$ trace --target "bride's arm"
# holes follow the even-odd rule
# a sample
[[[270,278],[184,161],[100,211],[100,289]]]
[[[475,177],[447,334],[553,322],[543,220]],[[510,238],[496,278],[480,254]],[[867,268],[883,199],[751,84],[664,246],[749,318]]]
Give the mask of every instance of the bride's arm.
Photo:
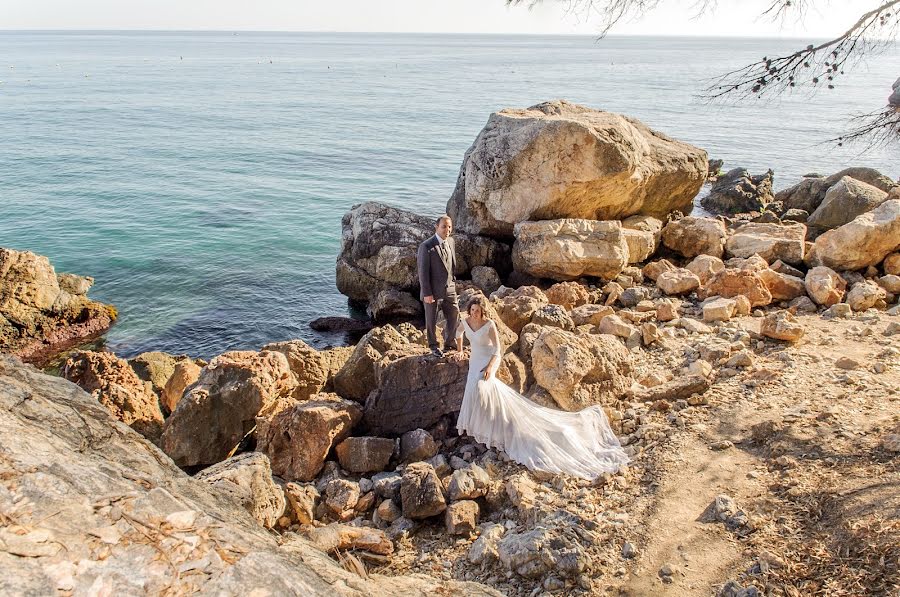
[[[496,325],[493,321],[488,322],[489,328],[488,332],[490,337],[491,342],[494,346],[494,350],[488,363],[484,369],[485,379],[489,376],[489,372],[493,369],[494,363],[499,361],[502,357],[502,347]]]
[[[456,339],[456,349],[458,353],[462,353],[463,349],[464,328],[464,324],[461,319],[457,326]]]

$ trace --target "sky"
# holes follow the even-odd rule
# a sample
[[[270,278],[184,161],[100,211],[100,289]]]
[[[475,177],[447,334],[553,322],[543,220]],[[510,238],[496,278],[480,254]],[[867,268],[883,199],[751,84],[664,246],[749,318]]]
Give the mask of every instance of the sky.
[[[565,2],[549,2],[529,10],[526,6],[508,8],[503,0],[250,0],[0,0],[0,29],[56,29],[79,30],[89,29],[307,31],[560,34],[598,34],[598,20],[565,11]],[[631,35],[696,35],[794,37],[825,37],[839,34],[867,8],[878,3],[864,0],[823,0],[813,2],[819,9],[809,11],[801,24],[794,20],[774,23],[758,16],[772,0],[718,0],[717,12],[696,18],[695,0],[663,0],[662,7],[637,21],[620,23],[612,33]]]

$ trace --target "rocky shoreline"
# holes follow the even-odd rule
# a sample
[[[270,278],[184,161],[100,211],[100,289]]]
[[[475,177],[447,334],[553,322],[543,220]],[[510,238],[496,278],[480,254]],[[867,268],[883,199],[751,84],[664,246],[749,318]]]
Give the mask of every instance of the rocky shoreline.
[[[885,594],[899,588],[900,526],[890,522],[893,505],[900,505],[900,348],[900,184],[868,168],[851,168],[830,176],[812,176],[774,195],[771,172],[756,177],[738,168],[719,176],[703,206],[718,217],[683,216],[710,172],[705,152],[651,130],[635,120],[558,101],[494,114],[465,157],[448,211],[456,220],[461,306],[482,292],[494,306],[505,348],[499,377],[538,404],[570,411],[601,404],[631,458],[630,467],[592,482],[527,471],[498,452],[454,431],[467,365],[430,355],[422,332],[406,321],[419,317],[414,249],[434,231],[432,219],[375,202],[355,206],[343,219],[336,285],[351,300],[366,305],[376,325],[354,346],[317,351],[299,340],[272,343],[256,351],[231,351],[208,361],[150,352],[127,361],[109,353],[83,351],[70,356],[61,373],[70,382],[52,378],[5,357],[0,362],[0,397],[3,401],[0,499],[10,502],[0,529],[0,567],[26,576],[37,592],[80,592],[93,585],[120,591],[142,583],[141,593],[199,590],[232,594],[279,586],[287,593],[324,594],[326,582],[343,594],[452,591],[489,595],[802,595],[828,587],[829,594]],[[3,250],[7,263],[46,264],[2,271],[27,271],[31,287],[0,275],[0,305],[23,305],[44,316],[87,308],[85,281],[55,275],[45,258]],[[37,490],[43,469],[14,439],[26,436],[49,446],[89,446],[84,451],[35,446],[54,455],[55,482],[78,486],[92,513],[68,506],[57,519],[65,527],[89,515],[91,525],[50,533],[42,523],[60,498]],[[41,308],[55,287],[61,299],[70,311]],[[812,507],[813,495],[829,495],[828,507]],[[122,574],[132,565],[146,571],[138,580]],[[863,575],[838,565],[847,555]],[[33,326],[44,343],[46,326]]]

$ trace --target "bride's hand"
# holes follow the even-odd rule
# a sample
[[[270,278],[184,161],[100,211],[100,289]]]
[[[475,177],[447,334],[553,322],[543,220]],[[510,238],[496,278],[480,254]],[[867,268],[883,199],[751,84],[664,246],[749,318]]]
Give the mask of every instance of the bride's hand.
[[[484,381],[488,381],[490,374],[489,368],[485,367],[482,371],[483,371],[483,379]]]

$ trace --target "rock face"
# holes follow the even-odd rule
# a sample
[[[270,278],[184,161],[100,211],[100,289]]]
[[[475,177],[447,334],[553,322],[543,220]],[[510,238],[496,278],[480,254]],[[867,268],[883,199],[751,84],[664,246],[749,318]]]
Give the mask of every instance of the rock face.
[[[723,256],[726,231],[724,223],[714,219],[688,216],[668,223],[662,233],[662,241],[665,246],[687,258],[692,258],[702,254],[721,258]]]
[[[806,226],[802,224],[767,224],[749,223],[737,229],[733,235],[726,241],[725,248],[726,252],[733,257],[748,258],[756,253],[768,263],[773,263],[779,260],[785,263],[793,265],[802,265],[805,254],[805,248]]]
[[[765,174],[757,175],[752,175],[745,169],[736,167],[717,179],[707,196],[701,199],[701,205],[706,209],[714,213],[732,214],[759,211],[774,200],[772,189],[774,172],[770,169]]]
[[[235,351],[215,357],[202,371],[198,380],[189,393],[183,396],[171,416],[166,420],[162,440],[162,448],[179,466],[207,465],[222,461],[228,454],[254,426],[257,414],[273,404],[276,400],[290,396],[296,385],[296,381],[283,354],[269,351],[259,352]]]
[[[5,479],[0,495],[0,509],[9,519],[6,525],[27,525],[53,519],[53,524],[36,534],[24,534],[14,548],[0,550],[0,594],[52,595],[62,591],[78,595],[95,594],[100,586],[105,594],[181,594],[202,593],[222,595],[294,594],[362,597],[380,595],[501,595],[476,583],[443,582],[423,577],[384,577],[372,574],[366,580],[344,569],[301,537],[293,537],[282,546],[240,504],[208,484],[186,475],[159,451],[126,426],[114,420],[102,406],[70,382],[43,374],[0,354],[0,474]],[[141,521],[177,535],[180,540],[162,544],[135,521]],[[96,549],[102,546],[107,557],[96,559]]]
[[[385,438],[371,437],[349,437],[336,446],[336,453],[343,469],[356,473],[380,472],[385,470],[393,454],[395,445],[393,440]]]
[[[340,396],[361,402],[365,401],[369,393],[376,387],[375,370],[375,364],[380,361],[386,352],[407,347],[411,343],[396,328],[390,325],[375,328],[366,334],[357,344],[352,353],[334,377],[334,389]]]
[[[116,312],[113,307],[89,300],[86,295],[94,279],[70,274],[56,274],[47,257],[0,247],[0,350],[33,361],[44,359],[57,351],[105,332],[115,320]]]
[[[344,366],[352,352],[353,348],[347,347],[319,351],[311,347],[300,339],[268,344],[262,350],[282,353],[287,359],[290,369],[297,381],[297,385],[293,393],[293,397],[298,400],[305,400],[318,393],[331,390],[335,375]]]
[[[821,204],[807,219],[807,224],[811,227],[823,230],[831,229],[849,223],[858,216],[868,212],[882,204],[888,198],[888,193],[876,187],[849,177],[845,176],[827,191]]]
[[[532,276],[557,280],[573,280],[583,276],[590,276],[611,279],[618,275],[628,263],[629,250],[620,222],[573,219],[562,219],[534,222],[521,222],[515,226],[516,239],[513,248],[513,265],[516,270]]]
[[[163,418],[157,398],[151,389],[150,383],[141,380],[125,360],[117,358],[113,353],[107,353],[83,351],[75,354],[66,361],[62,371],[62,376],[87,391],[110,412],[113,417],[131,427],[153,442],[158,443],[162,432]]]
[[[811,214],[816,210],[823,201],[829,189],[838,183],[843,177],[848,177],[875,187],[883,191],[888,192],[897,184],[894,180],[871,168],[859,167],[852,167],[840,171],[828,177],[807,177],[797,184],[776,194],[775,199],[783,203],[784,209],[799,209]]]
[[[341,399],[333,394],[321,394],[312,399],[289,406],[275,415],[258,435],[257,449],[269,456],[273,472],[288,481],[311,481],[321,471],[328,453],[338,443],[346,438],[362,416],[358,403]]]
[[[269,459],[261,453],[251,452],[234,457],[205,469],[194,477],[211,485],[218,491],[230,496],[243,506],[259,524],[267,528],[272,528],[285,511],[286,503],[284,492],[273,480]]]
[[[874,210],[859,216],[849,223],[824,233],[815,240],[814,247],[815,257],[819,264],[838,270],[857,270],[878,264],[888,255],[900,248],[900,198],[887,200]]]
[[[432,357],[424,347],[416,347],[413,353],[400,353],[395,361],[387,357],[376,369],[376,384],[365,405],[364,428],[373,435],[399,435],[412,430],[431,427],[443,416],[459,410],[464,393],[468,362],[453,362],[445,358]]]
[[[418,302],[418,279],[416,263],[416,253],[419,244],[434,234],[434,219],[374,202],[368,202],[356,206],[342,218],[342,246],[336,268],[336,282],[339,291],[353,300],[367,302],[372,301],[383,290],[395,290],[406,294]],[[490,265],[503,273],[510,270],[509,245],[486,238],[460,232],[454,234],[457,263],[456,277],[463,276],[476,266]]]
[[[536,382],[551,394],[554,400],[563,410],[574,411],[617,398],[631,385],[632,363],[627,349],[614,337],[607,335],[579,335],[556,328],[544,328],[534,343],[531,353],[533,370]]]
[[[674,140],[648,128],[635,119],[561,101],[551,101],[525,109],[507,109],[493,114],[464,157],[457,184],[446,209],[460,229],[470,233],[499,237],[511,237],[515,224],[523,221],[570,218],[600,220],[621,219],[638,213],[663,219],[674,210],[689,212],[707,173],[707,154],[702,150]]]

